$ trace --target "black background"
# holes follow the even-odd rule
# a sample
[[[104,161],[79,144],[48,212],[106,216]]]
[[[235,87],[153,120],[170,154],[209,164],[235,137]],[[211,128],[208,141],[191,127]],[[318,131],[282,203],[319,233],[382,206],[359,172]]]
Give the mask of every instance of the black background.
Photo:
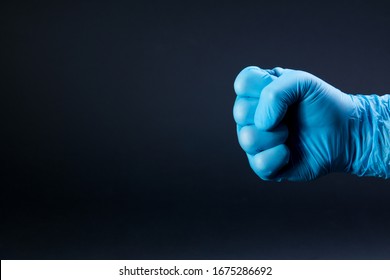
[[[235,77],[242,68],[249,65],[271,68],[277,66],[307,70],[348,93],[389,93],[390,19],[387,4],[356,1],[334,3],[262,1],[236,2],[103,1],[77,2],[22,2],[0,3],[1,53],[1,162],[1,224],[0,257],[6,259],[300,259],[390,259],[390,183],[384,180],[335,174],[307,183],[272,183],[260,181],[251,170],[236,140],[235,127],[231,112],[235,96],[232,85]]]

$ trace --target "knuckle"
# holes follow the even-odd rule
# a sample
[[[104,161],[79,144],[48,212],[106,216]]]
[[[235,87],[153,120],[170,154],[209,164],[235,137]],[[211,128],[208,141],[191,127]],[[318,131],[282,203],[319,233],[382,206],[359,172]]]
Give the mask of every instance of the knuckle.
[[[252,124],[254,121],[254,114],[256,109],[256,105],[253,100],[249,100],[242,98],[240,98],[236,100],[236,101],[233,108],[233,117],[237,124],[244,125]]]
[[[268,162],[260,155],[254,157],[253,168],[256,173],[262,178],[264,177],[264,178],[269,176],[268,171],[269,169]]]
[[[252,127],[250,126],[244,126],[241,130],[239,136],[239,142],[242,149],[248,153],[252,153],[255,148],[255,144],[256,140],[255,138],[255,134]]]
[[[234,119],[238,124],[241,123],[244,118],[245,114],[244,107],[242,101],[239,99],[237,99],[233,107],[233,115]]]
[[[265,161],[260,157],[256,157],[254,163],[254,168],[257,173],[262,174],[266,171],[267,168],[266,167],[267,165]]]

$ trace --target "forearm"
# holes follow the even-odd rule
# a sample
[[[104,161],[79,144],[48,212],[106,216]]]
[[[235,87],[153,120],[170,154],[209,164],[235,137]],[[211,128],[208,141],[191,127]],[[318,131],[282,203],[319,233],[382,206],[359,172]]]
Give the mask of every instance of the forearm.
[[[348,171],[353,174],[360,176],[371,176],[385,178],[390,178],[390,95],[379,96],[377,95],[352,95],[356,105],[356,110],[351,120],[351,133],[352,149],[350,152],[351,159],[350,166]]]

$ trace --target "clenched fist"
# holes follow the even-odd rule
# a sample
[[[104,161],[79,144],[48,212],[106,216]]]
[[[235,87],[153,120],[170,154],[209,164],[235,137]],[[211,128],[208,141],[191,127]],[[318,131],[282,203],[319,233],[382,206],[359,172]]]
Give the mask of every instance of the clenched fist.
[[[252,66],[241,70],[234,83],[234,88],[237,95],[233,110],[234,118],[237,124],[238,139],[242,149],[246,152],[251,167],[258,176],[264,180],[285,181],[309,181],[331,172],[346,172],[355,174],[359,176],[374,176],[386,178],[390,177],[390,122],[389,95],[382,96],[372,95],[356,95],[346,94],[318,78],[306,72],[288,69],[277,68],[265,70]]]

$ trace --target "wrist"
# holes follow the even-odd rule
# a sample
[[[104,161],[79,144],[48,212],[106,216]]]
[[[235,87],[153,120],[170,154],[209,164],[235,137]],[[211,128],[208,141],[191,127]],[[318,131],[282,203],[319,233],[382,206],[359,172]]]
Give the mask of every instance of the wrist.
[[[370,176],[386,178],[390,178],[390,123],[389,100],[389,96],[367,95],[351,95],[355,105],[355,109],[349,120],[350,136],[349,164],[347,168],[347,172],[360,176]]]

